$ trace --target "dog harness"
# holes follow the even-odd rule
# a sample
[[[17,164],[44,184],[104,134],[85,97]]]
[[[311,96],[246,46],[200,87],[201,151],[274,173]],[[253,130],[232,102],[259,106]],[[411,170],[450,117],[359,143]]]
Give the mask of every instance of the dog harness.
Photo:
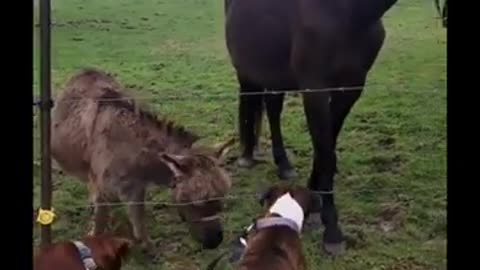
[[[86,270],[93,270],[97,269],[97,265],[93,259],[90,248],[89,248],[83,243],[79,241],[72,241],[73,245],[74,244],[78,251],[80,255],[81,260],[83,263]]]
[[[255,229],[258,230],[276,226],[286,226],[298,233],[300,233],[300,229],[295,221],[292,220],[288,218],[280,217],[267,217],[269,218],[264,218],[257,220],[254,226]]]

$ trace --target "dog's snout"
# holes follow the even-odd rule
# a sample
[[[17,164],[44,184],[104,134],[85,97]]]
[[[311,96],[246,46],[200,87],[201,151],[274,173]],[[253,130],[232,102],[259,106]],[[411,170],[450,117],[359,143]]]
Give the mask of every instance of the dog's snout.
[[[203,242],[203,247],[206,249],[213,249],[219,246],[223,240],[223,231],[220,230],[213,233],[209,234],[208,235]]]

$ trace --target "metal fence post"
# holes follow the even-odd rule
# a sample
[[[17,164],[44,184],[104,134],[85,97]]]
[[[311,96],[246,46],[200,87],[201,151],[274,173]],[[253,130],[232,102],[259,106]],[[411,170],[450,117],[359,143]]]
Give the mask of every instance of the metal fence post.
[[[51,121],[50,114],[52,106],[51,91],[51,15],[51,6],[50,0],[39,0],[40,2],[40,57],[40,82],[41,86],[40,117],[41,139],[41,209],[46,210],[51,210],[52,202],[51,160],[50,149],[50,142],[51,136],[50,132]],[[41,244],[43,245],[51,243],[52,237],[50,224],[41,224]]]

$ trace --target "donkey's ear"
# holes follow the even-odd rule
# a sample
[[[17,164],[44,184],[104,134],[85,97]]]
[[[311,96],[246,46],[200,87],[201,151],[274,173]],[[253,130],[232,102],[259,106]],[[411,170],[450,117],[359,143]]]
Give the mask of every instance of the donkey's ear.
[[[181,176],[185,174],[185,170],[182,165],[182,161],[183,161],[185,157],[177,155],[162,153],[160,156],[160,158],[168,167],[176,178]]]
[[[226,155],[231,149],[236,140],[234,139],[236,138],[232,138],[227,141],[222,143],[219,143],[214,146],[214,155],[217,159],[222,160],[224,159]]]

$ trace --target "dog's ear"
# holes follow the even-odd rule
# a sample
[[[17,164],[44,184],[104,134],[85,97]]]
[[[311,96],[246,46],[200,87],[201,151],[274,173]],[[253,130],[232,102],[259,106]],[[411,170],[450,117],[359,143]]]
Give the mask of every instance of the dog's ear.
[[[84,239],[87,246],[91,249],[93,258],[99,267],[103,269],[120,269],[119,267],[122,263],[123,260],[127,257],[132,246],[132,242],[128,239],[116,237],[110,234],[106,234],[99,236],[88,236]]]
[[[111,242],[110,242],[112,249],[114,257],[115,258],[125,259],[128,255],[130,250],[133,245],[133,243],[129,240],[125,238],[121,238],[115,237],[116,238],[112,238]]]
[[[271,191],[272,188],[269,188],[269,189],[262,191],[258,193],[258,198],[257,198],[260,205],[263,206],[266,200],[270,197],[272,192]]]
[[[260,193],[258,196],[258,200],[261,206],[263,206],[274,199],[275,194],[277,194],[280,188],[277,186],[273,186],[261,192]]]

